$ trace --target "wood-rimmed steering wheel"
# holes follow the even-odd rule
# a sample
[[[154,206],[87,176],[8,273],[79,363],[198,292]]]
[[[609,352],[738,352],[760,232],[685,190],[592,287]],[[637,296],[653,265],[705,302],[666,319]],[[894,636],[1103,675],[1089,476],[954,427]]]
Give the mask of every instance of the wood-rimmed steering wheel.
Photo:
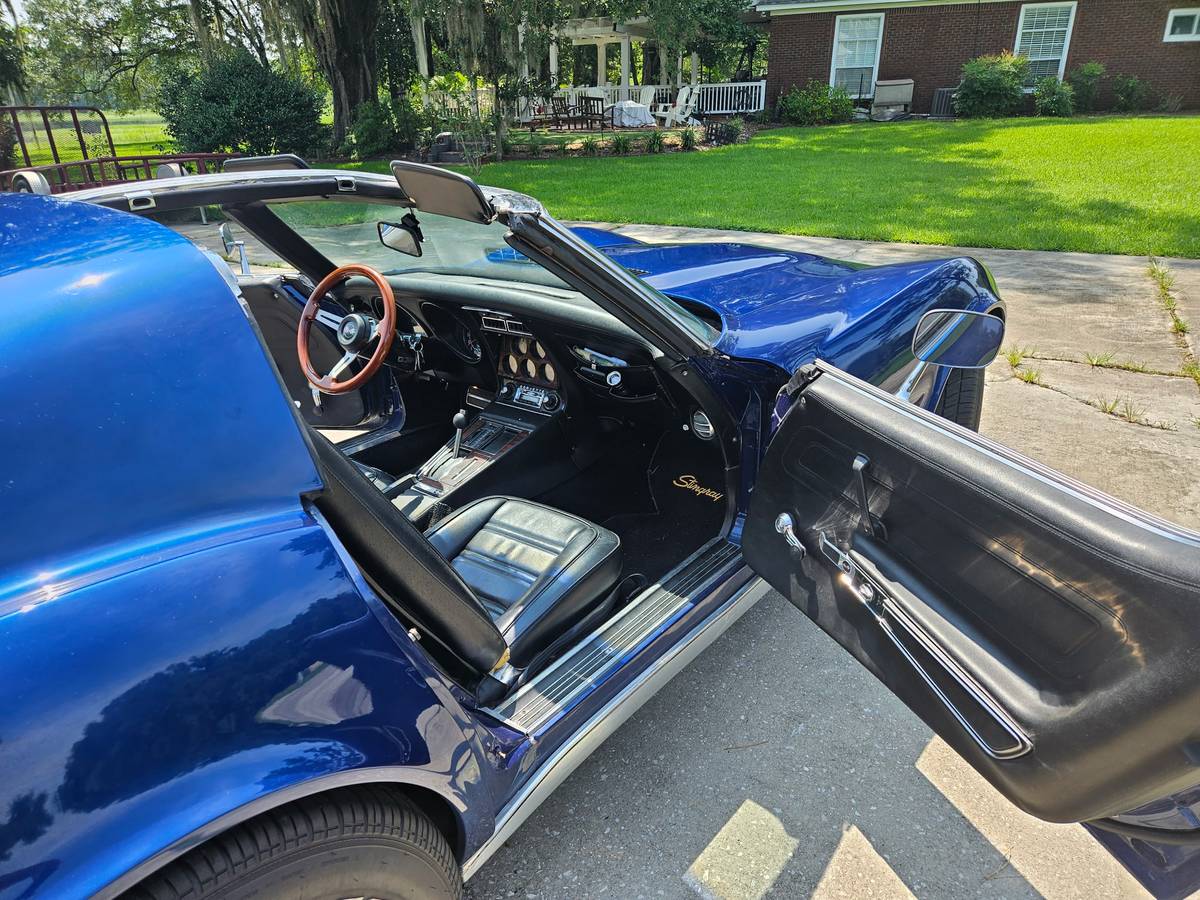
[[[386,278],[375,269],[365,265],[349,264],[334,269],[313,289],[302,312],[297,333],[297,352],[302,371],[312,387],[327,394],[342,394],[361,388],[375,375],[389,352],[395,336],[396,310],[394,294]],[[321,302],[335,285],[354,274],[369,278],[379,291],[383,302],[382,322],[361,313],[353,313],[342,318],[337,328],[337,340],[345,353],[325,377],[318,375],[312,365],[308,348],[308,340],[313,320],[317,317]],[[373,352],[359,371],[344,381],[338,381],[337,376],[344,372],[377,337],[378,341]]]

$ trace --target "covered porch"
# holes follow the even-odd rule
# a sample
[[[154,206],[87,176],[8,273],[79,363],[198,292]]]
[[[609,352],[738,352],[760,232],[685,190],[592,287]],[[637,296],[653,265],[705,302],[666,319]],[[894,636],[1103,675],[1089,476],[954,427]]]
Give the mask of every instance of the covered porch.
[[[766,80],[738,82],[705,83],[700,80],[701,68],[699,55],[693,52],[686,58],[680,51],[670,60],[666,48],[654,42],[648,18],[641,17],[621,22],[609,16],[572,19],[549,45],[549,80],[552,85],[560,85],[557,92],[574,102],[581,93],[603,96],[606,106],[625,101],[645,101],[648,87],[655,88],[650,105],[672,104],[681,86],[688,84],[695,95],[697,109],[707,115],[754,114],[766,107]],[[560,78],[559,51],[562,44],[573,47],[590,46],[595,48],[595,83],[563,86]],[[620,48],[616,83],[609,83],[609,48],[614,44]],[[640,48],[642,61],[639,83],[633,82],[634,45]]]

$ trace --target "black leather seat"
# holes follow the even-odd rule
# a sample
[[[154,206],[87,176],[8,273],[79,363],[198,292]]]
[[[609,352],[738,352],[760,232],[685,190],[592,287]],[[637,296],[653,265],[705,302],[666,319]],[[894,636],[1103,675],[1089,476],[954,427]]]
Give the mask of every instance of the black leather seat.
[[[521,669],[560,634],[604,601],[620,579],[621,561],[617,534],[583,519],[537,503],[515,498],[497,496],[480,499],[447,516],[425,534],[432,546],[444,557],[485,606],[510,649],[511,665]]]
[[[577,517],[535,503],[506,497],[484,498],[446,517],[425,537],[348,458],[318,432],[309,429],[324,486],[312,499],[377,592],[420,632],[422,643],[475,689],[480,699],[488,703],[504,691],[492,675],[501,673],[507,663],[522,669],[558,636],[606,605],[620,577],[619,539],[612,532]]]

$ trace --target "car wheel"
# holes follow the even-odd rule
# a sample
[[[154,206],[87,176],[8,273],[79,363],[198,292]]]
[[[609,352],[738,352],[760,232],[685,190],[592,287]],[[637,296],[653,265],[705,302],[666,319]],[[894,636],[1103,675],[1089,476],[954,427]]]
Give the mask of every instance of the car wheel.
[[[398,790],[387,787],[353,787],[302,800],[254,818],[204,843],[133,889],[127,896],[141,900],[179,900],[183,898],[304,898],[311,900],[450,898],[460,900],[463,894],[461,872],[448,844],[433,822]]]
[[[939,415],[973,431],[978,431],[981,416],[985,383],[985,370],[956,368],[951,371],[936,410]]]

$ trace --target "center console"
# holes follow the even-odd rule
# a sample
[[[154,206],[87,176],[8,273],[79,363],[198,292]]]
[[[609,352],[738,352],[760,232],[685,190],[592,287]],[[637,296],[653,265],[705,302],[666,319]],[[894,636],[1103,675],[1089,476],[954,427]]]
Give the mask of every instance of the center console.
[[[517,492],[537,493],[539,486],[554,478],[557,462],[570,457],[563,430],[557,421],[564,405],[558,374],[544,347],[530,335],[509,335],[501,340],[497,390],[494,395],[477,387],[468,390],[466,406],[479,411],[472,420],[464,409],[456,417],[456,436],[420,467],[408,488],[391,502],[422,527],[467,502],[490,493]],[[503,476],[494,467],[504,459]]]

